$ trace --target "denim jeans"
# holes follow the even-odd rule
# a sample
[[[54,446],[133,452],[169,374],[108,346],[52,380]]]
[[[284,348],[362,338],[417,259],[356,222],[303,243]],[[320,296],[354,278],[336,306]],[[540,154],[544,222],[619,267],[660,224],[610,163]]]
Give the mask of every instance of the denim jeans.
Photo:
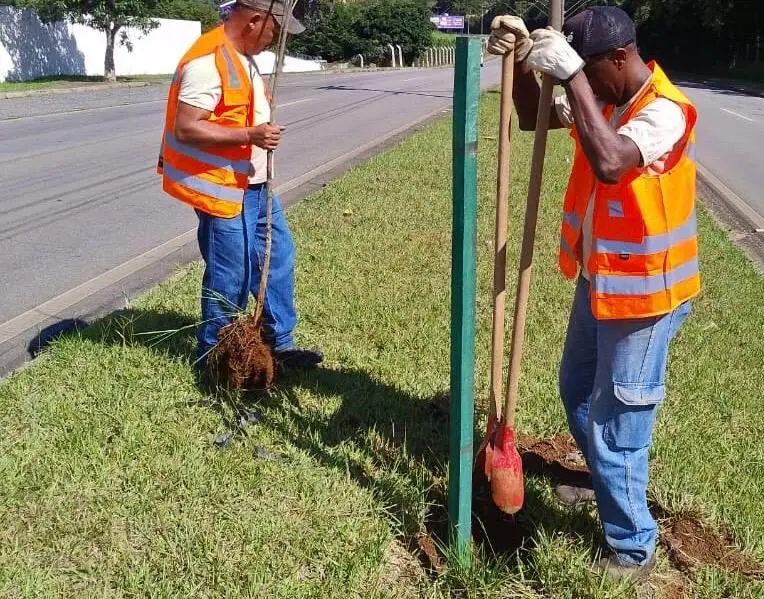
[[[215,217],[197,210],[199,247],[205,264],[203,279],[201,304],[202,320],[197,332],[197,359],[202,365],[206,355],[216,342],[219,330],[231,321],[234,314],[246,309],[250,293],[257,297],[265,251],[266,185],[250,185],[244,196],[242,214],[233,218]],[[294,303],[294,245],[284,212],[276,196],[273,197],[273,205],[271,261],[263,312],[263,324],[266,337],[277,352],[293,346],[293,332],[297,319]]]
[[[665,394],[665,376],[670,342],[690,313],[691,305],[688,301],[668,314],[650,318],[597,321],[591,311],[589,282],[581,276],[578,281],[568,327],[560,370],[560,391],[571,431],[591,470],[598,511],[607,544],[623,564],[644,565],[656,551],[657,526],[647,506],[648,458],[657,412]]]

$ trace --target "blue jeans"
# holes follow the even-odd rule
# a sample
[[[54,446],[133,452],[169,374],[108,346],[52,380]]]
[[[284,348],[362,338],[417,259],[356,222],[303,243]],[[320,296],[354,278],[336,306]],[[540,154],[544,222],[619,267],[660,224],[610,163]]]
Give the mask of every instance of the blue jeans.
[[[246,309],[250,293],[257,297],[265,248],[266,200],[266,185],[250,185],[244,196],[242,213],[234,218],[215,217],[197,210],[199,247],[205,264],[203,279],[201,304],[202,320],[197,332],[197,359],[203,366],[205,356],[216,343],[219,330],[232,320],[233,315]],[[293,347],[293,330],[297,322],[294,300],[294,271],[295,249],[284,211],[275,195],[273,205],[271,261],[263,312],[264,334],[276,351]]]
[[[650,318],[597,321],[591,311],[589,282],[581,276],[578,281],[568,327],[560,370],[560,391],[571,431],[591,470],[599,515],[607,544],[621,562],[631,565],[644,565],[656,551],[657,526],[647,506],[648,458],[658,408],[665,396],[665,376],[670,342],[689,314],[692,306],[687,302],[668,314]]]

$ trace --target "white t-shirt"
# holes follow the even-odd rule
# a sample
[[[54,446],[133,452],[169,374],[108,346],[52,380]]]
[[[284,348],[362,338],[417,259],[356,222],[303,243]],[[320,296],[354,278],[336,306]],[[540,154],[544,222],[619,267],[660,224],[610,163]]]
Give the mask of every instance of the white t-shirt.
[[[180,101],[191,106],[212,112],[216,107],[222,95],[222,81],[215,62],[215,54],[209,54],[193,60],[186,64],[183,70],[179,94]],[[270,106],[265,93],[265,87],[262,78],[258,72],[254,60],[244,55],[237,53],[245,69],[249,74],[253,86],[255,107],[254,116],[254,126],[269,122],[270,118]],[[265,182],[267,178],[267,151],[254,145],[252,149],[251,164],[252,168],[249,179],[250,184],[257,184]]]
[[[665,98],[658,98],[647,105],[626,123],[617,129],[617,133],[631,139],[639,149],[642,159],[642,167],[648,174],[659,174],[663,172],[666,159],[670,156],[671,152],[684,135],[686,125],[683,111],[678,104]],[[594,201],[594,189],[589,199],[583,225],[582,246],[582,275],[589,280],[587,266],[591,251]],[[560,122],[566,127],[571,128],[574,123],[572,110],[567,96],[563,95],[555,98],[555,107]],[[611,122],[614,127],[641,93],[644,87],[625,105],[615,108]]]

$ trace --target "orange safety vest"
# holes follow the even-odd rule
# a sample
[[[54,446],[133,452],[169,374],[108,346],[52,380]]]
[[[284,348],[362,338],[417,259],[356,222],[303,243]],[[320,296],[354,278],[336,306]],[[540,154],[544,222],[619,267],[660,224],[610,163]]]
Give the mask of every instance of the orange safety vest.
[[[635,168],[624,174],[618,184],[608,185],[597,180],[574,128],[571,134],[576,143],[574,162],[565,197],[559,257],[559,268],[569,280],[575,277],[582,259],[581,243],[582,229],[588,202],[593,201],[592,249],[587,266],[591,281],[591,308],[596,319],[623,319],[649,317],[668,313],[700,292],[700,283],[695,206],[696,169],[693,152],[697,112],[693,105],[669,80],[659,66],[652,62],[648,64],[653,74],[650,82],[617,124],[623,125],[656,98],[663,97],[676,102],[683,110],[686,123],[685,133],[673,150],[662,174],[649,174],[644,168]],[[615,108],[611,105],[603,110],[609,122]]]
[[[201,36],[182,58],[177,68],[169,90],[165,126],[157,171],[162,176],[163,190],[173,197],[211,215],[229,218],[241,214],[244,193],[247,187],[251,161],[252,145],[228,147],[196,147],[180,142],[175,136],[175,119],[183,69],[188,62],[206,55],[214,54],[217,69],[221,77],[222,93],[220,101],[208,120],[222,126],[238,128],[252,126],[254,118],[254,101],[252,83],[233,46],[221,26]]]

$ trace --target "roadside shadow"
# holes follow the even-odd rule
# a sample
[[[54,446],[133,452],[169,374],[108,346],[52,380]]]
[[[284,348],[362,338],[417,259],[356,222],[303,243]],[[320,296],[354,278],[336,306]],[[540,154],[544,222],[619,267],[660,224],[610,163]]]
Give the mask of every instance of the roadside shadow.
[[[125,308],[97,321],[82,333],[84,337],[109,345],[132,346],[142,346],[173,359],[181,359],[191,364],[194,359],[195,333],[196,321],[186,314],[180,312],[133,308]]]
[[[0,6],[0,47],[4,48],[10,59],[10,67],[5,76],[8,81],[21,81],[61,75],[84,75],[86,71],[84,55],[77,45],[77,41],[69,31],[67,23],[61,21],[48,24],[43,23],[36,12],[30,9],[21,9],[8,6]]]
[[[407,91],[401,90],[379,89],[356,87],[344,85],[326,85],[317,87],[317,89],[327,91],[363,91],[380,93],[392,95],[405,95],[427,97],[436,98],[451,99],[453,94],[439,91]]]
[[[54,323],[40,330],[35,337],[30,340],[27,346],[27,352],[31,358],[35,358],[55,341],[65,336],[71,335],[75,335],[85,330],[90,324],[82,319],[72,318],[67,318]]]
[[[447,393],[440,393],[427,397],[417,397],[378,379],[364,370],[354,369],[320,368],[313,371],[295,373],[282,381],[278,393],[283,398],[282,409],[289,411],[289,418],[274,424],[280,434],[323,466],[347,473],[357,484],[371,491],[402,530],[409,545],[414,545],[427,554],[428,566],[437,569],[424,545],[429,538],[437,545],[444,546],[448,538],[448,526],[446,486],[449,451],[449,406]],[[518,555],[522,558],[533,545],[540,522],[547,533],[554,531],[582,538],[591,543],[592,553],[599,549],[598,522],[587,511],[576,510],[574,516],[547,493],[542,493],[538,484],[527,484],[524,508],[517,515],[509,516],[501,512],[491,500],[489,487],[482,477],[473,475],[473,538],[477,545],[490,555]],[[581,479],[574,473],[553,471],[542,466],[532,454],[522,456],[527,477],[569,482]],[[327,420],[321,410],[304,409],[300,402],[305,395],[340,404]],[[476,429],[474,433],[475,444],[480,442],[483,432]],[[412,495],[412,489],[418,489],[419,496]],[[422,504],[428,507],[422,515]]]
[[[324,366],[313,370],[284,373],[274,390],[266,393],[246,393],[237,398],[232,417],[229,393],[199,386],[204,396],[194,402],[216,412],[226,427],[238,418],[255,416],[249,425],[266,426],[287,443],[309,456],[323,467],[347,474],[356,484],[370,491],[404,537],[403,541],[414,551],[426,545],[445,546],[448,537],[446,487],[449,450],[449,402],[447,393],[418,396],[382,380],[366,370]],[[536,485],[527,485],[525,507],[514,517],[504,515],[493,505],[486,485],[476,477],[473,500],[473,528],[475,542],[491,555],[523,554],[533,543],[539,522],[545,529],[592,540],[594,551],[597,522],[581,512],[572,517]],[[169,358],[193,362],[195,323],[187,314],[130,308],[96,323],[85,331],[85,335],[106,344],[141,345]],[[561,477],[560,473],[546,472],[530,458],[526,463],[526,476]],[[428,558],[427,566],[435,569],[430,553],[422,551]],[[483,432],[475,429],[475,442],[479,443]],[[229,438],[217,447],[227,447],[233,440]]]
[[[680,77],[674,80],[674,84],[681,87],[706,91],[718,95],[738,97],[764,97],[764,90],[748,89],[725,83],[711,79],[693,79]]]

